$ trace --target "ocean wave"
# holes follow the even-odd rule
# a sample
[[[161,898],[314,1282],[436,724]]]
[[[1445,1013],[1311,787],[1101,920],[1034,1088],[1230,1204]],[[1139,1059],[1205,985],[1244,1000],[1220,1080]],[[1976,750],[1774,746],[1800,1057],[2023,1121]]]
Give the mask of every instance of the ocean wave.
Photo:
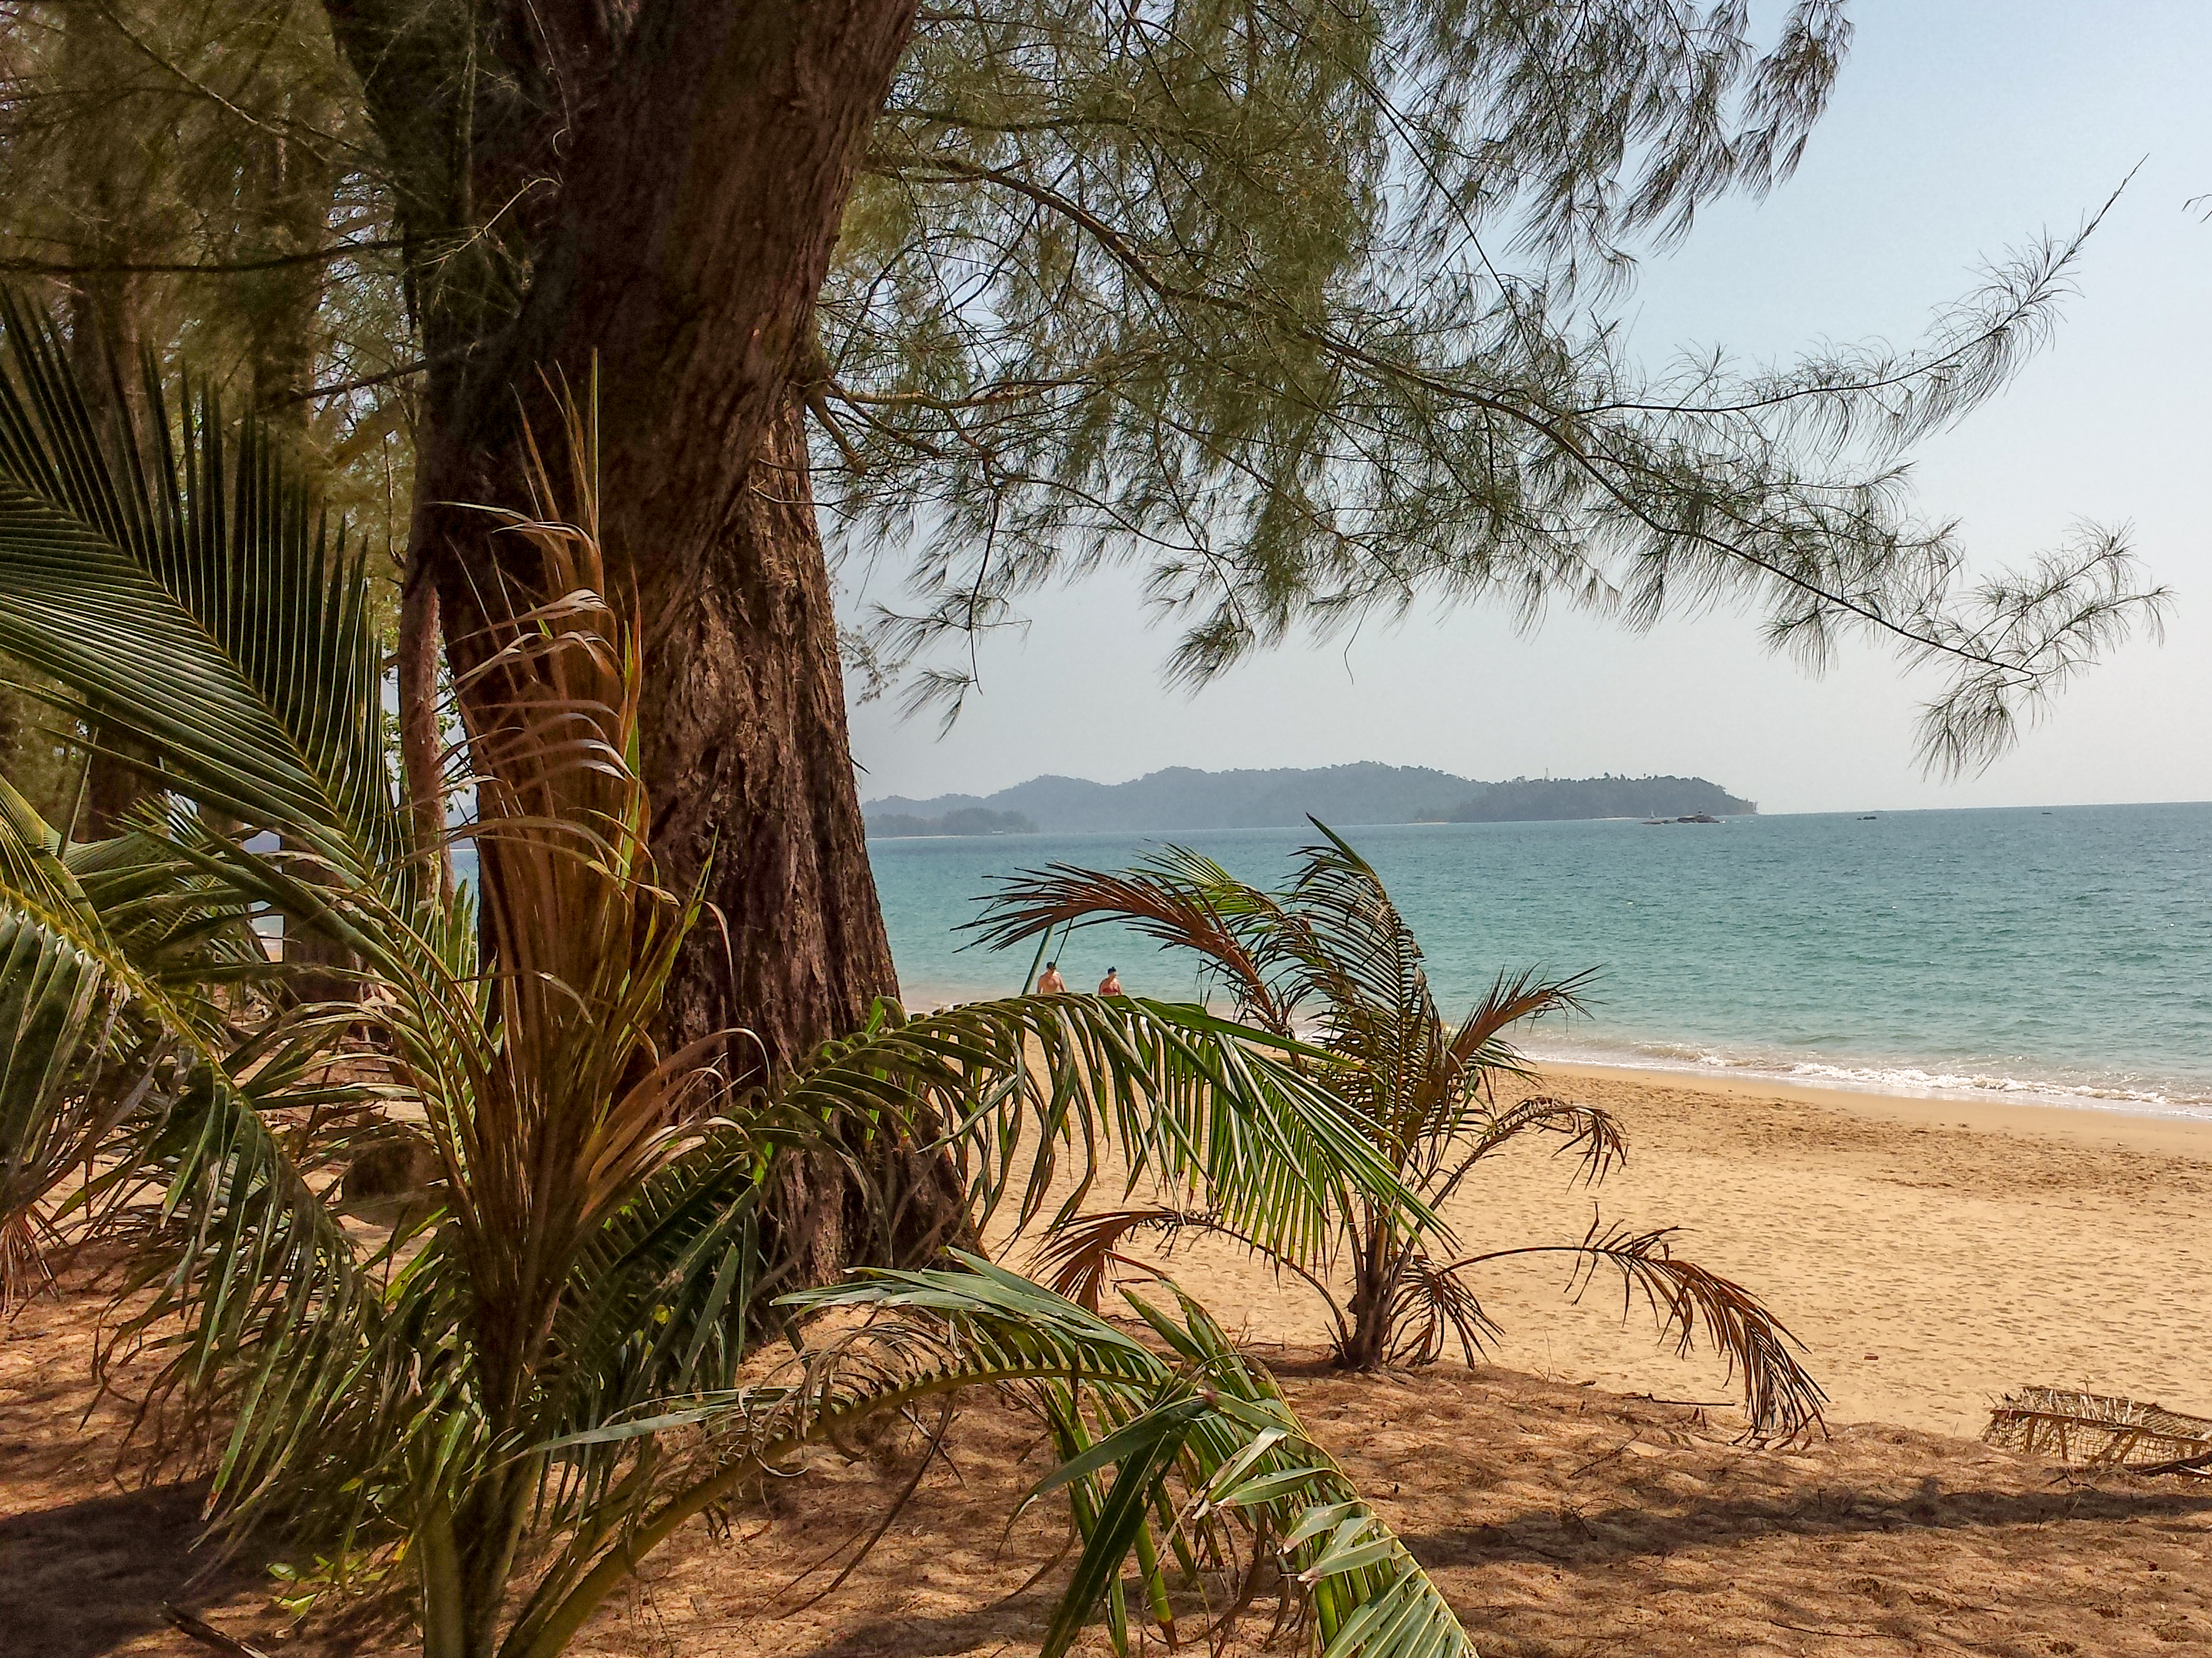
[[[1734,1076],[1913,1097],[1971,1099],[2000,1096],[2022,1103],[2044,1103],[2197,1121],[2212,1120],[2212,1095],[2172,1084],[2159,1086],[2136,1078],[2073,1079],[1929,1066],[1908,1062],[1842,1062],[1771,1054],[1733,1054],[1702,1044],[1659,1041],[1632,1043],[1571,1042],[1528,1045],[1531,1057],[1560,1062]]]
[[[2147,1116],[2212,1121],[2212,1094],[2186,1084],[2134,1077],[2036,1077],[1911,1061],[1806,1058],[1781,1054],[1732,1052],[1711,1044],[1660,1039],[1577,1038],[1556,1032],[1521,1045],[1532,1059],[1570,1064],[1733,1077],[1919,1098],[1989,1099],[2105,1110]],[[1012,986],[992,987],[910,981],[902,986],[903,999],[915,1013],[963,1001],[1013,993]],[[1223,1001],[1214,1010],[1225,1015],[1233,1010]]]
[[[1853,1083],[1889,1089],[1905,1087],[1917,1091],[1970,1096],[1996,1093],[2102,1102],[2118,1105],[2140,1105],[2200,1115],[2195,1108],[2212,1103],[2201,1098],[2176,1098],[2163,1091],[2116,1084],[2069,1083],[1974,1072],[1929,1072],[1913,1066],[1841,1066],[1801,1060],[1791,1066],[1790,1075],[1812,1080]]]

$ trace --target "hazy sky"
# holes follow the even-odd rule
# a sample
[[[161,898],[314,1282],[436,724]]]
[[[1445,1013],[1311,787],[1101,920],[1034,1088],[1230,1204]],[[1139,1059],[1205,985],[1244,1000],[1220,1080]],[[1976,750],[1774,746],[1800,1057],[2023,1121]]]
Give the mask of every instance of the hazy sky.
[[[1562,611],[1524,639],[1495,613],[1431,611],[1322,647],[1297,643],[1259,658],[1194,697],[1163,689],[1160,670],[1173,635],[1150,625],[1132,573],[1105,576],[1035,600],[1030,629],[984,647],[981,688],[949,737],[882,702],[853,711],[862,796],[991,791],[1046,771],[1115,781],[1163,767],[1313,766],[1367,759],[1432,766],[1478,778],[1651,771],[1704,774],[1776,811],[2212,799],[2212,198],[2211,3],[1851,0],[1857,36],[1833,102],[1795,180],[1762,205],[1729,203],[1709,212],[1680,252],[1650,263],[1626,308],[1636,348],[1655,363],[1684,345],[1721,343],[1745,356],[1786,356],[1812,341],[1914,340],[1936,307],[1968,290],[1977,264],[2048,230],[2069,233],[2140,161],[2142,170],[2090,245],[2056,340],[2002,398],[1919,452],[1916,472],[1925,513],[1956,519],[1978,564],[2009,563],[2053,544],[2078,519],[2132,525],[2135,545],[2179,598],[2164,646],[2136,644],[2063,696],[2051,719],[1983,777],[1950,785],[1922,778],[1911,761],[1913,714],[1935,682],[1904,679],[1893,659],[1863,645],[1820,680],[1765,652],[1748,616],[1675,617],[1645,636]]]

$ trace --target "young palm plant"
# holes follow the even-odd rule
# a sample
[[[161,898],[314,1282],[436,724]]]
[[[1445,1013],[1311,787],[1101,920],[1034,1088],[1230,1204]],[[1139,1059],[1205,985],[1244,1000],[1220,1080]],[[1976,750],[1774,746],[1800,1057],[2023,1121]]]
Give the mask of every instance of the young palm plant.
[[[101,908],[87,867],[9,796],[0,800],[0,917],[32,943],[7,958],[22,1088],[6,1095],[9,1168],[94,1160],[99,1194],[137,1218],[141,1251],[123,1330],[167,1355],[151,1406],[207,1433],[218,1521],[289,1533],[345,1579],[394,1569],[412,1581],[425,1654],[442,1658],[553,1658],[651,1547],[808,1439],[927,1394],[1005,1384],[1043,1390],[1063,1445],[1086,1444],[1064,1478],[1091,1545],[1053,1634],[1060,1649],[1115,1587],[1130,1552],[1158,1588],[1158,1542],[1213,1548],[1231,1520],[1300,1573],[1332,1651],[1455,1655],[1466,1643],[1424,1576],[1196,1310],[1155,1324],[1179,1356],[1163,1359],[1087,1313],[980,1264],[802,1297],[787,1316],[842,1302],[874,1304],[873,1334],[817,1355],[803,1392],[738,1386],[763,1276],[756,1204],[776,1157],[839,1146],[855,1121],[953,1158],[979,1218],[1002,1202],[1034,1218],[1067,1163],[1077,1202],[1103,1153],[1154,1179],[1203,1187],[1248,1232],[1289,1250],[1346,1205],[1404,1196],[1291,1041],[1170,1004],[1024,996],[910,1020],[894,1007],[769,1085],[732,1090],[718,1040],[664,1053],[653,1035],[661,989],[699,902],[655,880],[637,767],[636,636],[605,586],[592,512],[591,432],[578,421],[561,490],[543,467],[533,513],[507,521],[537,552],[540,590],[512,597],[470,695],[479,906],[441,898],[434,855],[416,843],[387,748],[363,562],[322,531],[269,445],[250,427],[228,442],[211,398],[172,424],[149,376],[149,434],[101,446],[52,328],[9,307],[0,394],[0,649],[52,680],[62,717],[129,741],[167,799],[136,832],[172,887]],[[381,1027],[384,1077],[349,1086],[415,1116],[441,1169],[429,1206],[380,1237],[340,1212],[321,1061],[341,1029],[367,1018]],[[339,944],[375,993],[330,1008],[290,1006],[244,1027],[206,975],[161,950],[264,909]],[[128,1056],[158,1087],[107,1088],[102,1018],[118,1009],[138,1023]],[[1203,1476],[1206,1506],[1169,1514],[1165,1480]],[[883,1368],[891,1351],[928,1355],[926,1376]]]
[[[0,857],[9,900],[0,900],[0,1315],[47,1276],[41,1244],[60,1236],[56,1214],[82,1208],[99,1149],[126,1123],[167,1110],[189,1066],[180,1067],[174,1026],[229,1051],[243,1035],[240,1016],[254,1016],[264,1036],[283,1032],[310,1051],[318,1045],[314,1020],[269,1017],[271,967],[241,904],[140,832],[70,847],[7,780],[0,778]],[[148,1015],[156,999],[167,1017]]]
[[[1301,851],[1297,877],[1282,894],[1250,887],[1206,857],[1175,847],[1116,873],[1059,865],[1008,882],[975,927],[985,942],[1002,947],[1060,928],[1117,923],[1196,958],[1203,977],[1234,1000],[1237,1018],[1287,1040],[1305,1036],[1334,1061],[1309,1071],[1422,1204],[1416,1207],[1358,1199],[1333,1212],[1328,1228],[1285,1249],[1212,1206],[1171,1202],[1083,1217],[1060,1226],[1046,1250],[1058,1288],[1093,1306],[1122,1242],[1136,1234],[1216,1233],[1243,1244],[1305,1281],[1329,1310],[1338,1363],[1352,1369],[1435,1361],[1455,1339],[1469,1363],[1494,1332],[1471,1275],[1509,1258],[1558,1254],[1571,1262],[1570,1292],[1579,1296],[1599,1272],[1616,1272],[1685,1351],[1703,1334],[1741,1379],[1753,1430],[1761,1435],[1796,1433],[1816,1421],[1825,1396],[1796,1357],[1787,1330],[1743,1287],[1672,1253],[1670,1230],[1640,1231],[1594,1224],[1580,1240],[1462,1254],[1436,1217],[1509,1144],[1531,1135],[1553,1135],[1579,1153],[1578,1177],[1593,1184],[1626,1154],[1620,1127],[1602,1110],[1535,1094],[1501,1103],[1500,1083],[1534,1080],[1507,1034],[1528,1019],[1577,1010],[1582,980],[1502,975],[1465,1018],[1448,1023],[1432,995],[1419,944],[1374,869],[1340,837],[1316,823],[1324,840]]]

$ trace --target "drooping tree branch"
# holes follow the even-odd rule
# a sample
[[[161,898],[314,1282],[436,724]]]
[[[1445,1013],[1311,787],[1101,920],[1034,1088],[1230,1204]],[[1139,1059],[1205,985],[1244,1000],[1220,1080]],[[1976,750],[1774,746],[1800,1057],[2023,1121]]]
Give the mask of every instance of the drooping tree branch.
[[[1629,360],[1607,312],[1641,248],[1668,246],[1717,194],[1768,190],[1794,168],[1849,37],[1838,6],[1799,7],[1762,56],[1737,16],[1657,0],[1492,10],[1437,0],[1323,14],[1277,0],[1244,17],[1176,8],[1106,24],[1076,9],[983,5],[927,20],[878,131],[823,315],[830,400],[857,416],[820,454],[845,534],[913,538],[908,601],[875,592],[876,659],[911,665],[915,696],[955,704],[970,677],[930,656],[1014,618],[1024,595],[1106,562],[1139,562],[1158,610],[1186,621],[1169,671],[1194,685],[1303,626],[1324,633],[1427,600],[1499,602],[1528,621],[1553,602],[1596,606],[1638,628],[1684,606],[1743,605],[1761,613],[1771,639],[1818,666],[1849,629],[1886,640],[1910,662],[1949,664],[1951,688],[1929,705],[1931,763],[1978,764],[2081,662],[2157,616],[2164,602],[2115,538],[2064,603],[2045,598],[2043,636],[1970,623],[1963,554],[1948,528],[1914,513],[1899,463],[1909,445],[1991,397],[2048,334],[2081,242],[2100,220],[2002,265],[1911,349],[1824,351],[1784,367],[1741,371],[1718,355],[1654,374]],[[1964,704],[1993,695],[2016,717],[1957,723]]]
[[[396,251],[406,245],[398,238],[377,238],[343,243],[323,248],[246,259],[179,261],[70,260],[54,261],[0,256],[0,271],[15,274],[59,276],[138,275],[234,276],[258,273],[341,260],[360,253]]]

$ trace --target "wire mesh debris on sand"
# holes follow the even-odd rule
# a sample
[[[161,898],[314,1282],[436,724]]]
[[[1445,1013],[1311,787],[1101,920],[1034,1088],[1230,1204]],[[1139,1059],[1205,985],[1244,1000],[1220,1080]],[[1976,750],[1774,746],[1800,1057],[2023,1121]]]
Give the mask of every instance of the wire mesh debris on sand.
[[[1987,1442],[2082,1466],[2121,1467],[2135,1472],[2187,1473],[2212,1478],[2212,1419],[2169,1411],[2157,1405],[2074,1390],[2028,1387],[2006,1395],[1994,1407],[1983,1438]]]

